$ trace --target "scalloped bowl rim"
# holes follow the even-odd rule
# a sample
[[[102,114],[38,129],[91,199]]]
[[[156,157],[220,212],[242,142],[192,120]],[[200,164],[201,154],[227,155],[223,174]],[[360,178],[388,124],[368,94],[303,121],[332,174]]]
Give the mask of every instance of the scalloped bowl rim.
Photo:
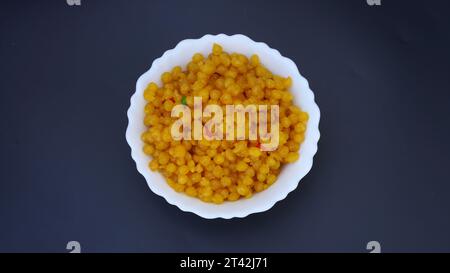
[[[172,49],[166,51],[161,57],[154,60],[150,69],[139,77],[136,84],[136,89],[130,100],[130,106],[127,112],[128,122],[126,133],[126,139],[131,149],[131,155],[136,164],[137,169],[144,177],[151,191],[165,199],[168,203],[176,206],[183,211],[190,212],[207,219],[220,218],[229,219],[235,217],[243,218],[251,214],[269,210],[276,203],[282,200],[297,187],[300,181],[311,169],[313,162],[313,158],[317,151],[317,146],[320,136],[319,128],[320,110],[314,100],[314,95],[307,81],[300,73],[295,63],[288,58],[281,55],[278,50],[270,48],[266,43],[256,42],[244,35],[238,34],[230,36],[224,34],[212,35],[208,34],[198,39],[186,39],[181,41]],[[291,91],[294,96],[294,103],[310,114],[305,135],[305,139],[300,148],[300,160],[284,166],[276,182],[263,192],[255,194],[250,199],[244,199],[233,202],[226,202],[220,205],[203,202],[196,198],[189,197],[170,188],[160,173],[151,171],[148,167],[149,157],[143,153],[142,148],[143,144],[140,137],[141,133],[146,129],[143,123],[145,101],[143,97],[143,92],[148,83],[152,81],[161,84],[160,74],[176,65],[181,65],[184,69],[194,52],[200,52],[205,54],[209,53],[214,42],[222,45],[225,51],[242,53],[248,56],[254,53],[258,54],[262,63],[275,74],[292,77],[292,83]]]

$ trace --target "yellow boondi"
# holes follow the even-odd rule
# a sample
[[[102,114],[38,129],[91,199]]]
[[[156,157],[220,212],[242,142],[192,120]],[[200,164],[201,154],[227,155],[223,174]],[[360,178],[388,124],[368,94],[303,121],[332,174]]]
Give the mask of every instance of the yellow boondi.
[[[308,114],[292,103],[293,96],[289,91],[292,82],[290,77],[284,78],[273,74],[261,64],[257,55],[252,55],[249,59],[244,55],[235,53],[229,54],[223,51],[220,45],[214,43],[211,55],[206,58],[197,52],[187,66],[187,71],[183,71],[181,67],[177,66],[161,75],[162,87],[150,82],[144,92],[146,102],[144,124],[149,128],[142,135],[144,153],[153,158],[149,164],[151,170],[161,172],[173,189],[204,201],[220,204],[227,200],[234,201],[242,197],[249,198],[253,193],[263,191],[275,182],[283,164],[296,161],[299,157],[299,148],[303,141],[308,119]],[[279,147],[274,151],[268,152],[260,150],[259,136],[257,141],[243,140],[230,141],[226,140],[187,140],[175,141],[171,135],[171,127],[176,118],[171,118],[171,110],[175,105],[184,104],[193,109],[193,97],[202,97],[203,105],[216,104],[222,106],[231,104],[254,105],[279,105]],[[209,120],[202,120],[204,124]]]

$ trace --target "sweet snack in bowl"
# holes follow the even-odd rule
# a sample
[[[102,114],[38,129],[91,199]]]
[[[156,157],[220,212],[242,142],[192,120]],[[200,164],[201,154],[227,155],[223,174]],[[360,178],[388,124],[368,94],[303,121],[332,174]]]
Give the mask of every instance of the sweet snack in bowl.
[[[183,210],[192,212],[206,218],[222,218],[243,217],[251,213],[267,210],[296,187],[299,181],[311,168],[319,137],[318,125],[320,113],[306,80],[299,73],[294,63],[263,43],[256,43],[242,35],[229,36],[221,34],[215,36],[207,35],[197,40],[184,40],[153,63],[151,69],[139,78],[128,112],[129,123],[126,136],[139,172],[143,174],[152,190]]]

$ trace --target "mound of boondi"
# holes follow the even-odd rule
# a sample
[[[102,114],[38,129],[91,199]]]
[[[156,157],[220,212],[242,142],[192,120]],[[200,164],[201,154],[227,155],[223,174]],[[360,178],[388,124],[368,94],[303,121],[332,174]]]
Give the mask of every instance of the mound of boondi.
[[[249,58],[241,54],[224,52],[219,44],[214,44],[211,54],[206,58],[197,52],[194,56],[184,72],[180,66],[175,67],[169,72],[161,74],[162,86],[150,82],[144,93],[144,97],[148,103],[145,107],[145,116],[144,123],[149,129],[142,134],[143,148],[144,152],[153,158],[149,164],[151,170],[161,172],[173,189],[204,201],[219,204],[226,200],[231,201],[251,197],[253,193],[263,191],[275,182],[283,164],[294,162],[299,158],[299,148],[304,139],[308,115],[292,103],[293,96],[290,92],[291,77],[284,78],[273,74],[261,64],[257,55],[253,55]],[[188,140],[174,141],[171,135],[171,126],[177,118],[171,116],[171,109],[178,104],[184,104],[192,108],[195,96],[201,97],[204,105],[215,104],[224,106],[232,104],[279,105],[279,147],[274,151],[268,152],[260,151],[260,141],[240,140],[233,141],[225,140]]]

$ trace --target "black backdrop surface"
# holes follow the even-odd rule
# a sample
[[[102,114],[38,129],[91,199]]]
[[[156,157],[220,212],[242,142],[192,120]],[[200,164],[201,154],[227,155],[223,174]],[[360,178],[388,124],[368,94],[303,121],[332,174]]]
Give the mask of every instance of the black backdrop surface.
[[[0,13],[0,251],[66,252],[67,241],[78,240],[84,252],[113,251],[134,251],[157,252],[188,251],[214,252],[225,251],[301,252],[312,251],[345,251],[366,252],[367,241],[380,241],[383,251],[450,251],[450,141],[450,60],[449,1],[382,1],[382,6],[368,6],[365,0],[253,1],[117,1],[81,0],[81,6],[68,6],[65,0],[48,1],[1,1]],[[137,172],[125,139],[126,111],[138,76],[148,69],[153,60],[185,38],[197,38],[209,33],[244,34],[257,41],[263,41],[295,61],[303,75],[308,79],[322,113],[320,128],[322,135],[313,168],[294,192],[267,212],[233,220],[205,220],[193,214],[182,212],[151,192],[142,176]]]

